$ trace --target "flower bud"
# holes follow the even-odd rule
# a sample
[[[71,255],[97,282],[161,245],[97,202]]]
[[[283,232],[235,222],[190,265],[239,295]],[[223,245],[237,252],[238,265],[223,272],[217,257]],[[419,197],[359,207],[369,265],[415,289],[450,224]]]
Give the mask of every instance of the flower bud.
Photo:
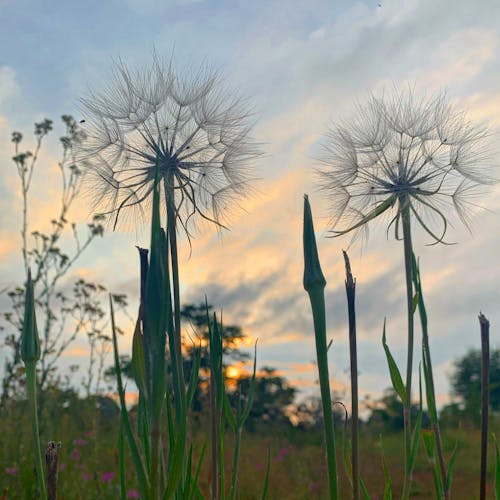
[[[36,361],[40,358],[40,345],[36,320],[35,309],[35,304],[33,284],[31,276],[31,272],[29,269],[28,274],[28,278],[26,286],[25,304],[25,308],[21,344],[21,357],[24,363]]]
[[[304,261],[304,270],[303,283],[305,290],[309,292],[314,287],[319,287],[324,288],[326,285],[326,281],[321,269],[318,254],[310,205],[307,195],[304,195],[304,212],[303,235]]]

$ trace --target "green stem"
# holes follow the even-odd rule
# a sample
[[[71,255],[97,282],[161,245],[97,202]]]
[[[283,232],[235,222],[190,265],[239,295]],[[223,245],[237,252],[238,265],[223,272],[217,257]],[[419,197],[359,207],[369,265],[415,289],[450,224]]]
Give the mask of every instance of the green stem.
[[[413,359],[414,329],[413,298],[413,254],[410,219],[410,212],[409,201],[407,195],[402,195],[399,199],[400,208],[403,230],[403,235],[405,270],[407,301],[408,338],[406,387],[406,399],[403,403],[404,421],[404,444],[405,474],[402,499],[409,498],[411,482],[411,469],[409,471],[411,447],[411,394]]]
[[[176,420],[179,424],[181,416],[185,415],[186,411],[186,405],[184,379],[181,345],[180,306],[178,257],[176,231],[176,221],[177,213],[175,205],[174,192],[174,179],[171,174],[164,181],[167,212],[167,220],[168,242],[170,253],[172,269],[172,283],[174,303],[174,329],[173,336],[174,340],[173,345],[175,350],[174,355],[174,369],[178,395],[175,402],[176,412]]]
[[[355,302],[355,280],[352,275],[348,256],[345,250],[343,253],[345,261],[346,271],[346,279],[345,283],[348,306],[349,334],[350,356],[351,394],[352,418],[351,417],[352,434],[352,471],[353,493],[353,500],[360,500],[360,482],[359,459],[359,426],[358,403],[358,376],[357,353],[356,325]]]
[[[324,420],[326,442],[328,471],[330,499],[335,500],[339,499],[338,492],[338,485],[334,430],[332,410],[332,404],[329,380],[329,372],[327,354],[324,286],[313,286],[308,290],[312,308],[315,336],[316,351],[317,357],[322,405]]]
[[[234,500],[236,493],[239,463],[239,457],[241,440],[242,428],[238,427],[235,432],[235,445],[233,459],[232,480],[231,484],[231,488],[229,498],[230,500]]]
[[[441,493],[445,500],[449,498],[449,489],[446,483],[446,468],[444,460],[439,422],[437,415],[434,380],[433,379],[433,373],[428,332],[427,314],[424,302],[420,278],[420,273],[415,256],[413,254],[413,280],[418,297],[418,306],[422,330],[422,350],[423,352],[426,386],[431,395],[427,397],[427,402],[433,431],[436,439],[436,447],[440,472],[442,487]]]
[[[42,500],[46,500],[47,496],[41,450],[39,432],[36,389],[36,361],[26,361],[25,365],[27,381],[27,390],[29,409],[31,420],[33,437],[35,466],[40,493]]]

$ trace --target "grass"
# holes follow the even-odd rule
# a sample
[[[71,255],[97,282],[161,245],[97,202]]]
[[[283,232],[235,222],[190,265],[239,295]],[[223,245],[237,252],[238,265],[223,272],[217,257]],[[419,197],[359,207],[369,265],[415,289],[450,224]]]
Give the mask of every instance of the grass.
[[[240,499],[260,499],[266,471],[266,449],[270,448],[271,466],[268,499],[325,499],[328,493],[325,454],[320,431],[306,431],[290,428],[269,428],[261,427],[258,432],[243,435],[238,479]],[[61,499],[113,499],[119,497],[118,422],[118,409],[112,420],[104,419],[95,427],[87,426],[95,409],[89,400],[82,403],[83,412],[76,414],[69,410],[55,421],[43,423],[43,441],[57,429],[62,443],[59,472],[58,492]],[[13,428],[29,428],[28,415],[20,408],[0,417],[0,434],[3,438],[0,450],[0,498],[11,499],[31,498],[33,477],[30,434],[12,432]],[[401,432],[383,434],[382,445],[378,435],[365,427],[360,432],[360,467],[364,480],[373,499],[382,498],[385,483],[382,470],[382,452],[393,481],[393,491],[397,497],[402,488]],[[459,448],[451,494],[452,498],[471,500],[478,497],[478,481],[480,469],[480,430],[465,428],[443,430],[444,457],[448,460],[456,441]],[[422,446],[415,465],[412,498],[434,498],[432,471]],[[211,472],[209,460],[204,460],[199,482],[204,497],[208,497]],[[494,447],[489,446],[487,498],[493,498],[493,478],[495,464]],[[127,471],[127,492],[137,490],[130,454],[125,446],[125,467]],[[197,426],[198,432],[190,435],[197,458],[206,435],[203,430],[208,423]],[[233,439],[229,432],[225,451],[226,477],[230,477],[233,452]],[[341,466],[339,473],[339,498],[350,498],[350,486]],[[500,420],[491,420],[491,429],[500,428]],[[5,471],[13,468],[18,470],[16,477]]]

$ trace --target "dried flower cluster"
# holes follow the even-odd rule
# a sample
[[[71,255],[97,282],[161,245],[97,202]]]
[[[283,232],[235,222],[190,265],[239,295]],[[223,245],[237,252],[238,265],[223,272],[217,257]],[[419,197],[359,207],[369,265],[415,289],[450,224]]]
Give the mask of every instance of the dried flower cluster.
[[[358,116],[347,123],[333,126],[323,144],[324,150],[321,160],[328,168],[319,172],[323,189],[327,192],[332,205],[334,236],[356,230],[368,233],[368,223],[386,211],[391,216],[387,231],[394,227],[396,238],[400,239],[401,213],[407,207],[411,216],[432,238],[434,243],[442,242],[448,227],[447,208],[451,205],[464,224],[470,228],[470,209],[475,207],[475,197],[480,194],[479,186],[496,182],[489,173],[489,158],[488,135],[486,127],[471,125],[463,112],[454,109],[444,93],[429,100],[417,98],[412,91],[398,92],[391,98],[378,98],[372,95],[365,106],[358,106]]]
[[[178,76],[170,65],[163,65],[156,56],[150,68],[132,72],[121,61],[113,67],[113,82],[104,92],[89,95],[81,101],[85,116],[87,140],[83,142],[80,156],[86,173],[85,184],[95,209],[114,216],[114,226],[122,214],[141,215],[151,205],[156,166],[165,191],[165,205],[171,200],[175,208],[177,221],[187,230],[187,224],[193,216],[198,215],[222,227],[224,211],[230,201],[247,195],[251,178],[248,166],[259,153],[258,147],[249,136],[251,128],[249,112],[244,101],[228,92],[221,84],[219,75],[207,68],[186,77]]]

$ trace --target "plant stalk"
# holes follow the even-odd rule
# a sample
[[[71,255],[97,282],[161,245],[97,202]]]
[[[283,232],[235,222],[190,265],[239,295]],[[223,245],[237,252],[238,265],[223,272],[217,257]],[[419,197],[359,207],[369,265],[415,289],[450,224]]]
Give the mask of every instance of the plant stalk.
[[[174,304],[174,328],[173,337],[174,335],[175,362],[174,371],[176,371],[176,381],[178,396],[175,401],[176,417],[176,422],[179,423],[181,418],[185,418],[186,410],[186,404],[184,378],[182,358],[181,341],[180,312],[179,275],[176,226],[177,211],[175,205],[174,192],[174,179],[173,175],[169,175],[164,181],[167,215],[168,246],[170,251],[172,270],[172,284]]]
[[[42,500],[47,500],[47,495],[45,481],[45,477],[43,465],[39,433],[36,388],[36,361],[26,361],[25,364],[27,383],[27,390],[29,409],[32,427],[35,466],[39,490]]]
[[[241,443],[242,428],[238,427],[235,432],[235,439],[233,460],[232,477],[230,493],[229,498],[230,500],[234,500],[236,497],[236,491],[238,475],[240,447]]]
[[[481,403],[481,458],[480,483],[480,500],[486,500],[486,484],[487,462],[488,432],[489,397],[489,364],[490,360],[489,347],[489,321],[481,312],[479,318],[481,334],[481,352],[482,356],[481,369],[481,386],[482,390]]]
[[[315,335],[315,340],[320,386],[325,433],[330,499],[335,500],[339,499],[334,429],[332,410],[332,403],[330,390],[326,335],[326,323],[324,289],[326,285],[326,281],[322,272],[318,255],[311,210],[307,194],[304,195],[304,204],[303,240],[304,262],[304,268],[303,285],[309,296],[312,310]]]
[[[351,392],[351,397],[352,415],[351,419],[352,433],[352,449],[351,453],[353,493],[353,500],[360,500],[360,481],[359,458],[359,431],[358,398],[358,377],[357,354],[356,324],[355,305],[355,288],[356,282],[352,275],[349,260],[347,253],[343,251],[345,261],[346,273],[346,278],[345,283],[348,306],[349,330],[350,360]]]
[[[409,202],[407,195],[402,194],[399,201],[403,231],[404,256],[406,285],[408,333],[406,387],[406,399],[403,403],[404,423],[404,462],[405,468],[402,499],[409,499],[411,483],[411,470],[409,470],[411,449],[411,393],[413,362],[414,328],[413,297],[413,253],[411,231]]]

